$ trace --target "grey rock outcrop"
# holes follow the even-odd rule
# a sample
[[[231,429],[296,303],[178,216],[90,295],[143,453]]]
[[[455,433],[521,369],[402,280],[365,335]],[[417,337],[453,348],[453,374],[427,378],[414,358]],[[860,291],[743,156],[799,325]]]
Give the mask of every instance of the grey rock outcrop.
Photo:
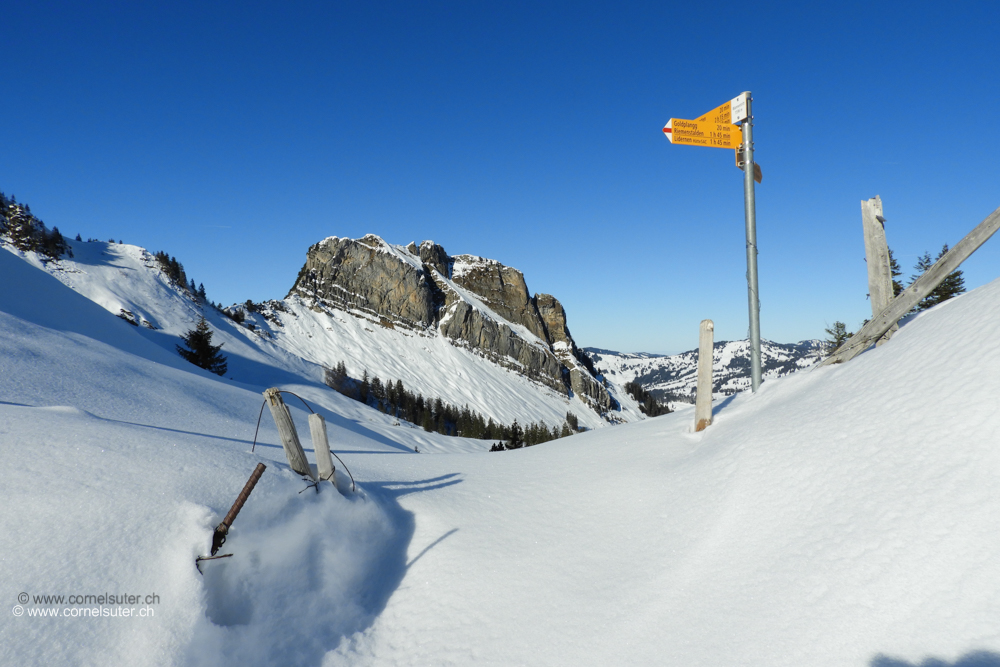
[[[543,340],[547,340],[544,324],[534,301],[529,294],[523,275],[519,270],[504,265],[496,261],[468,255],[455,256],[453,280],[455,284],[474,293],[493,311],[508,321],[524,326],[534,335]]]
[[[436,324],[441,297],[434,282],[423,271],[400,259],[383,240],[372,234],[358,240],[331,237],[309,248],[306,261],[289,293],[326,302],[331,306],[347,310],[355,309],[410,329],[425,328]]]
[[[325,305],[367,316],[383,326],[423,331],[436,329],[455,345],[464,347],[555,390],[584,397],[601,414],[617,407],[604,387],[596,378],[588,357],[578,349],[567,328],[565,310],[552,295],[530,295],[522,273],[493,260],[467,255],[450,257],[441,246],[429,241],[394,247],[373,234],[357,240],[332,237],[312,246],[290,294]],[[472,299],[465,298],[463,292],[473,295]]]

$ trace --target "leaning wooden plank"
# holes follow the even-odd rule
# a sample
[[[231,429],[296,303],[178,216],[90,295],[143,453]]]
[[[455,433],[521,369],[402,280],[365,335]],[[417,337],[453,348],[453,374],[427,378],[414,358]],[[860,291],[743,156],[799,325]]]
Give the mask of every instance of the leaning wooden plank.
[[[279,388],[269,388],[263,393],[277,427],[287,459],[292,469],[299,474],[314,478],[303,449],[298,438],[297,433],[288,408],[281,397]]]
[[[1000,228],[1000,208],[998,208],[952,248],[910,286],[888,304],[878,316],[874,318],[825,360],[819,366],[848,361],[866,349],[931,292],[952,272]]]

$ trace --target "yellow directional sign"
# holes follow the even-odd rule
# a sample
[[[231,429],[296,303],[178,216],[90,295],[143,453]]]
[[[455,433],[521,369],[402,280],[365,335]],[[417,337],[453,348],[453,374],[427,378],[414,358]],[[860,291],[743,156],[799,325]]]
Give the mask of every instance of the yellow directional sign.
[[[709,122],[733,124],[746,120],[747,116],[746,112],[747,94],[743,93],[730,101],[695,119],[700,122]]]
[[[739,148],[742,143],[742,137],[741,128],[726,122],[713,122],[697,120],[676,119],[672,118],[662,130],[673,144],[728,148]]]
[[[731,118],[732,102],[730,101],[695,119],[699,122],[709,123],[718,123],[731,124]]]

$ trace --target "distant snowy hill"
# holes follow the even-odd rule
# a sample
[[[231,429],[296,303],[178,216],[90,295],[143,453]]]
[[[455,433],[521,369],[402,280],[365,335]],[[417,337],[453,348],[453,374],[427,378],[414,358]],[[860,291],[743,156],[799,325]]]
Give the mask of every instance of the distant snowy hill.
[[[622,386],[630,382],[636,382],[659,399],[669,402],[693,402],[696,388],[698,355],[697,349],[675,355],[658,355],[642,353],[624,353],[593,347],[584,349],[591,358],[598,370],[614,384]],[[750,389],[750,349],[748,340],[715,342],[713,350],[713,395],[726,396]],[[822,359],[822,340],[809,340],[791,344],[782,344],[761,340],[762,374],[764,379],[780,377],[815,364]]]
[[[181,337],[204,314],[229,361],[228,378],[254,383],[262,367],[283,369],[287,377],[323,382],[323,370],[344,361],[350,376],[360,379],[365,372],[384,380],[400,380],[408,390],[473,410],[502,424],[538,422],[559,427],[571,412],[586,429],[644,419],[635,401],[618,387],[598,382],[586,365],[590,360],[575,345],[566,326],[566,314],[555,299],[546,295],[529,296],[520,272],[492,261],[470,256],[448,257],[440,247],[428,242],[419,247],[393,246],[371,235],[362,240],[332,239],[311,249],[309,260],[286,299],[259,304],[237,304],[221,312],[169,279],[158,261],[146,249],[126,244],[66,241],[71,254],[54,261],[37,253],[6,248],[110,312],[134,324],[141,335],[174,354]],[[354,253],[348,260],[329,252],[329,241]],[[326,271],[335,274],[322,284],[315,276]]]

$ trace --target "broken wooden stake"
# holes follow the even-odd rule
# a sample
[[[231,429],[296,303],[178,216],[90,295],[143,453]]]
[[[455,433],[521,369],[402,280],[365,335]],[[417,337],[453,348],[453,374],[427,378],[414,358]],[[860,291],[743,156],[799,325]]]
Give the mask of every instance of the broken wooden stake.
[[[316,457],[319,479],[331,481],[336,486],[333,464],[328,441],[325,420],[320,414],[312,413],[309,417],[309,427]]]
[[[874,198],[861,202],[869,292],[873,318],[879,315],[882,311],[894,298],[889,253],[884,227],[884,219],[881,199],[877,194]],[[898,324],[894,324],[875,344],[880,345],[887,341],[898,329]]]
[[[702,431],[712,423],[712,399],[713,381],[712,372],[714,348],[714,324],[712,320],[707,319],[702,321],[700,325],[698,370],[696,394],[695,431]]]
[[[263,393],[276,424],[287,459],[292,470],[301,475],[307,476],[311,479],[315,479],[300,442],[287,405],[282,400],[279,388],[269,388]]]

